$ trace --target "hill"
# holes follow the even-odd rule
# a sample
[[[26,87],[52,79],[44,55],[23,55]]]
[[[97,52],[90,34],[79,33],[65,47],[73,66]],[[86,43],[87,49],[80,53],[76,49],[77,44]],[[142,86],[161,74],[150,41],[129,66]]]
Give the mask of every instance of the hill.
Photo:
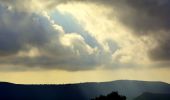
[[[0,83],[0,100],[46,100],[89,100],[100,95],[106,95],[112,92],[113,91],[118,91],[120,95],[123,95],[127,97],[127,100],[131,100],[136,97],[140,95],[145,92],[158,93],[170,93],[170,84],[165,83],[161,82],[157,82],[137,81],[123,80],[119,80],[117,81],[108,82],[94,83],[83,83],[77,84],[57,85],[26,85],[7,83]]]
[[[170,94],[156,93],[150,93],[146,92],[148,93],[144,93],[133,100],[170,100]]]

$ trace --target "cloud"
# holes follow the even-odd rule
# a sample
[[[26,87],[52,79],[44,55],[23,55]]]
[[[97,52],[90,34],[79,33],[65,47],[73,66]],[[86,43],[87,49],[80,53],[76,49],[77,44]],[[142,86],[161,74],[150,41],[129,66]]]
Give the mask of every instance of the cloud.
[[[8,8],[1,6],[0,9],[0,44],[1,42],[0,49],[0,62],[1,66],[14,66],[14,68],[9,67],[5,69],[17,69],[15,70],[24,69],[32,69],[36,68],[41,69],[60,69],[72,71],[79,70],[87,70],[95,68],[98,64],[98,62],[96,59],[95,53],[98,50],[94,48],[85,42],[84,37],[77,33],[67,33],[63,30],[62,26],[57,25],[50,17],[46,12],[39,13],[10,10]],[[22,67],[19,66],[24,66]]]
[[[4,69],[32,69],[36,68],[41,69],[59,69],[71,71],[88,70],[101,67],[108,68],[120,68],[146,66],[152,66],[158,62],[166,62],[166,66],[170,58],[169,54],[170,48],[169,44],[170,40],[169,29],[169,8],[170,2],[167,0],[144,0],[140,1],[134,0],[78,0],[26,0],[21,1],[19,0],[1,0],[0,3],[0,54],[0,64],[6,66],[14,66],[14,68],[9,67]],[[62,24],[62,17],[68,20],[69,25]],[[59,17],[55,19],[54,15],[59,16]]]
[[[4,5],[11,9],[13,9],[17,10],[31,12],[29,11],[40,12],[42,10],[47,9],[45,10],[55,8],[56,6],[60,4],[64,4],[70,2],[68,3],[73,2],[77,2],[82,0],[21,0],[23,1],[19,0],[0,0],[1,5]]]
[[[0,16],[1,21],[0,22],[0,42],[1,42],[0,49],[1,54],[13,54],[17,53],[20,49],[24,49],[28,46],[40,46],[40,47],[46,43],[48,41],[49,41],[51,35],[47,35],[46,33],[47,31],[43,23],[41,23],[41,20],[44,20],[44,18],[37,15],[27,13],[13,12],[3,8],[4,7],[1,7]],[[47,24],[45,21],[43,22]]]
[[[123,17],[120,17],[120,21],[124,24],[136,32],[133,33],[138,36],[137,37],[143,36],[147,36],[154,39],[155,40],[153,44],[157,43],[155,44],[157,45],[148,52],[150,58],[155,61],[169,61],[170,59],[169,53],[170,49],[169,43],[170,41],[169,37],[170,37],[169,33],[170,31],[170,23],[169,25],[170,20],[170,18],[169,20],[170,14],[168,13],[170,10],[170,2],[166,0],[149,0],[151,1],[145,0],[139,1],[131,0],[127,0],[127,2],[126,4],[129,8],[129,10],[127,14],[123,14]]]
[[[107,67],[106,68],[122,68],[130,67],[128,66],[134,67],[139,65],[146,64],[146,62],[149,62],[147,56],[146,52],[147,54],[148,48],[145,46],[150,46],[150,44],[146,44],[145,42],[151,42],[146,38],[148,37],[142,37],[136,38],[132,32],[126,25],[122,24],[116,15],[117,14],[114,14],[113,10],[107,7],[100,5],[101,6],[94,4],[84,4],[82,3],[78,4],[74,4],[60,5],[57,9],[62,12],[67,14],[68,13],[72,14],[78,21],[79,23],[83,24],[85,30],[89,32],[92,37],[95,37],[96,41],[98,42],[100,46],[98,46],[99,50],[100,50],[101,58],[103,57],[103,60],[107,59],[106,63],[105,61],[103,65]],[[77,9],[77,8],[81,8],[82,9]],[[114,16],[111,18],[109,17]],[[91,10],[94,9],[96,10]]]
[[[153,46],[152,48],[148,47],[150,49],[148,53],[148,57],[149,56],[151,60],[156,61],[169,61],[170,59],[170,52],[169,54],[170,48],[170,44],[169,46],[170,41],[169,36],[170,38],[170,23],[169,25],[170,19],[170,13],[169,15],[170,9],[170,2],[167,0],[140,0],[142,1],[134,0],[106,0],[108,1],[100,0],[91,0],[93,1],[88,1],[97,4],[102,5],[107,8],[112,10],[112,12],[108,14],[108,18],[113,20],[115,17],[112,16],[116,16],[120,22],[121,23],[125,26],[129,28],[133,31],[132,33],[137,37],[135,38],[146,37],[150,38],[150,40],[153,40]]]

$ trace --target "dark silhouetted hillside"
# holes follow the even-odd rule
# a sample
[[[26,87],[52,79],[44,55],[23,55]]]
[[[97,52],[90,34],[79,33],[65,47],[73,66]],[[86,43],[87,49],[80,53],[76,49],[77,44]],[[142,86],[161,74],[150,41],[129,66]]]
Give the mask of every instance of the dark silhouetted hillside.
[[[135,99],[133,100],[170,100],[170,94],[166,94],[154,93],[143,93],[143,94],[139,96]]]
[[[100,96],[93,99],[91,100],[126,100],[126,97],[118,94],[118,92],[113,92],[105,96],[101,95]]]
[[[170,85],[166,83],[160,82],[154,82],[138,81],[120,80],[118,81],[109,82],[93,83],[85,83],[77,84],[57,85],[24,85],[5,83],[0,83],[0,100],[89,100],[92,98],[98,97],[98,96],[102,95],[106,95],[112,92],[113,91],[117,91],[122,95],[126,96],[127,98],[127,100],[130,100],[140,95],[145,92],[164,93],[170,93]]]

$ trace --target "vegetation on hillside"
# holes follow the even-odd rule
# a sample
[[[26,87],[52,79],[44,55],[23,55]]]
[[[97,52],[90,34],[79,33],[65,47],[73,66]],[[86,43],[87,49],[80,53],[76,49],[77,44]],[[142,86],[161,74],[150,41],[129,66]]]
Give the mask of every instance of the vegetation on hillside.
[[[118,92],[113,92],[105,96],[101,95],[100,96],[93,99],[91,100],[126,100],[126,97],[118,94]]]

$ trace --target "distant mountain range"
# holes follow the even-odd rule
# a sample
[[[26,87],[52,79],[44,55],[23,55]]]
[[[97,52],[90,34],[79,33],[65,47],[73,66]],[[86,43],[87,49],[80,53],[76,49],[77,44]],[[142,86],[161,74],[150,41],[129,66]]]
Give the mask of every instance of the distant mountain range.
[[[127,100],[133,100],[135,97],[135,100],[143,100],[145,99],[140,99],[140,97],[147,96],[151,94],[151,93],[154,94],[150,96],[152,96],[155,94],[170,94],[170,84],[162,82],[154,82],[142,81],[122,80],[119,80],[110,82],[92,83],[83,83],[77,84],[57,85],[25,85],[8,83],[4,82],[0,82],[0,100],[89,100],[100,95],[105,95],[111,93],[112,91],[116,91],[120,92],[118,93],[127,97]]]

